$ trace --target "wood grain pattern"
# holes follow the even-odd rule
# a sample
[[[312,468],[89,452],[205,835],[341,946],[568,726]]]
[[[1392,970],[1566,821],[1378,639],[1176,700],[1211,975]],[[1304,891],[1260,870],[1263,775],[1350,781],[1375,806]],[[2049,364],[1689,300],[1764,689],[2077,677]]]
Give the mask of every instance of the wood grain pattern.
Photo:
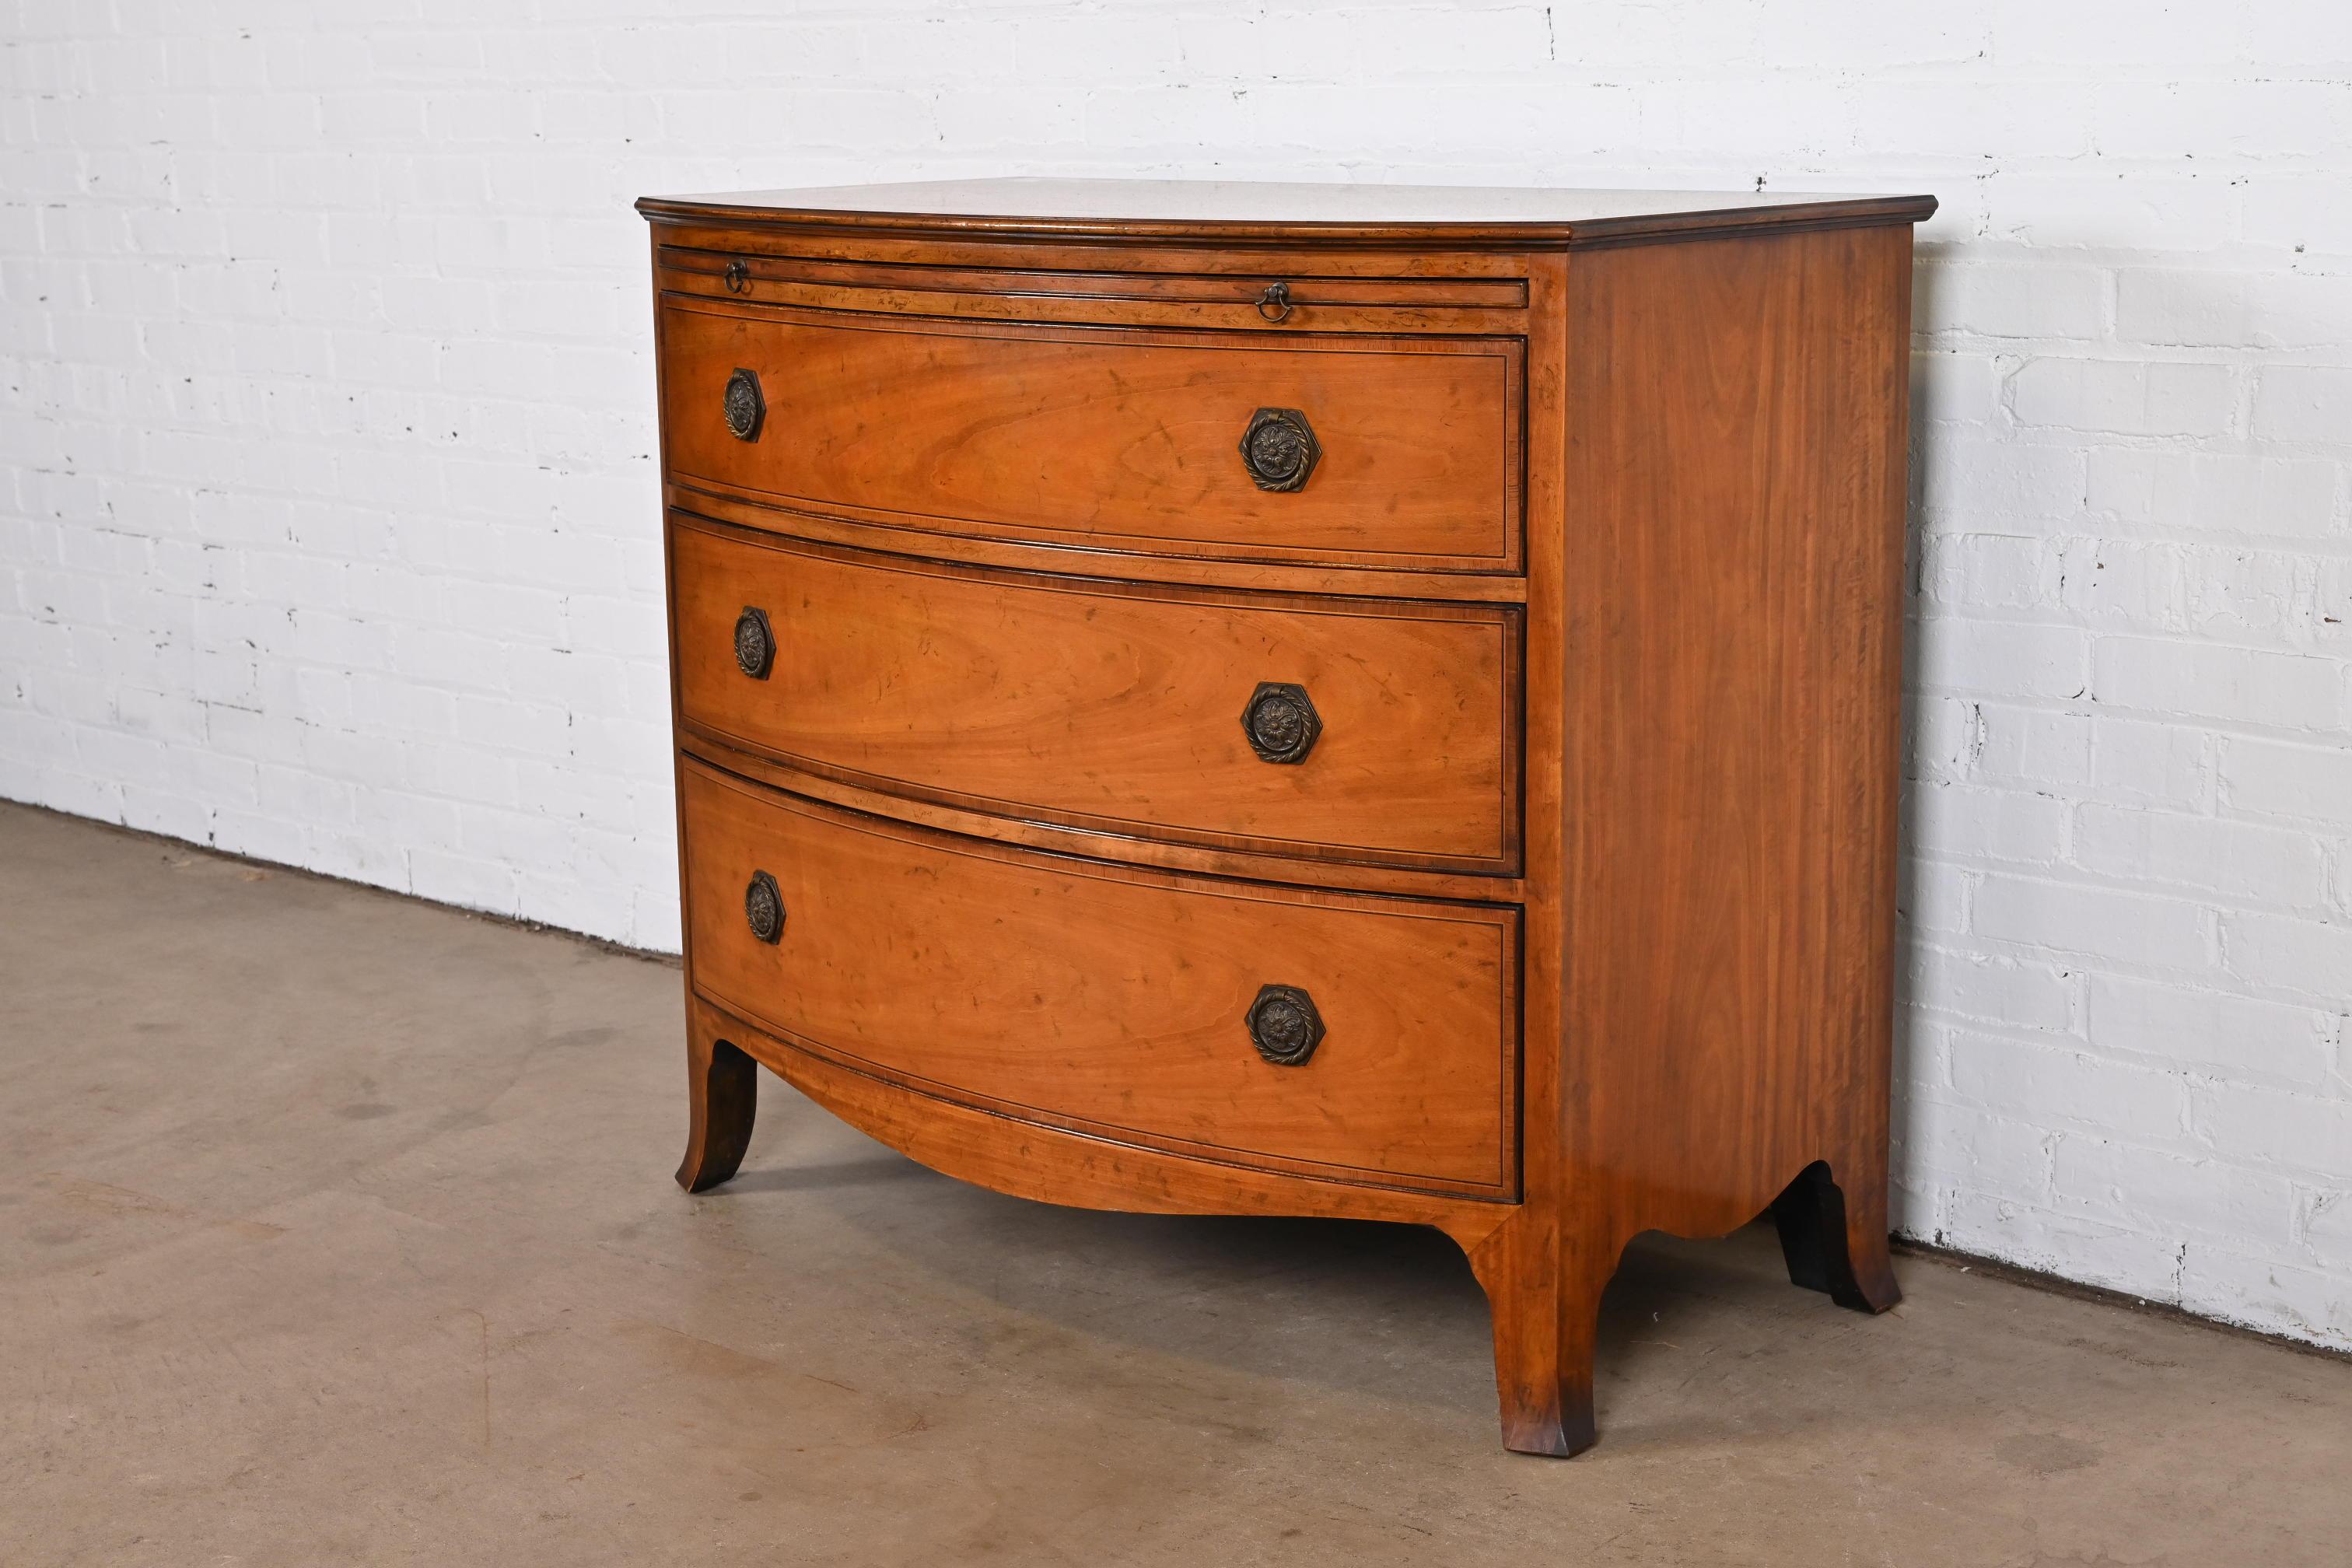
[[[1495,1303],[1498,1379],[1509,1446],[1567,1455],[1591,1442],[1592,1342],[1600,1294],[1626,1241],[1644,1228],[1712,1237],[1746,1224],[1822,1160],[1837,1192],[1844,1247],[1814,1247],[1836,1299],[1879,1310],[1895,1301],[1885,1215],[1910,236],[1905,228],[1779,236],[1576,256],[1568,268],[1566,449],[1564,745],[1558,872],[1568,938],[1557,1046],[1529,1032],[1526,1204],[1471,1254]],[[1532,1068],[1558,1051],[1556,1100]],[[1550,875],[1530,834],[1530,879]],[[1816,1187],[1807,1215],[1816,1227],[1830,1210]],[[1556,1115],[1557,1145],[1538,1127]]]
[[[1319,332],[1516,334],[1524,330],[1525,282],[1516,279],[1375,279],[1267,274],[1255,276],[986,269],[764,256],[664,247],[657,266],[656,285],[661,289],[727,302],[952,318],[1197,329],[1259,334]],[[1278,306],[1261,309],[1267,288],[1279,283],[1286,294]]]
[[[1280,339],[963,323],[732,307],[673,296],[665,311],[664,441],[669,469],[868,518],[955,520],[982,533],[1237,558],[1297,559],[1333,555],[1429,569],[1512,570],[1518,548],[1517,346],[1511,339]],[[1269,494],[1252,482],[1237,447],[1253,412],[1261,406],[1304,410],[1321,442],[1323,457],[1302,490]],[[725,383],[739,366],[759,375],[769,410],[758,440],[735,439],[719,414]]]
[[[825,804],[945,831],[1064,855],[1214,876],[1411,897],[1516,904],[1523,900],[1526,884],[1520,877],[1502,873],[1433,870],[1425,866],[1324,858],[1264,847],[1243,849],[1189,844],[1162,831],[1118,829],[1011,816],[970,805],[951,805],[818,771],[744,748],[692,721],[682,721],[677,733],[681,752],[740,777]]]
[[[1512,1188],[1509,1097],[1516,1043],[1516,917],[1492,906],[1399,901],[1191,879],[1080,861],[1063,862],[841,813],[688,765],[684,781],[687,911],[698,934],[691,980],[702,994],[803,1047],[967,1101],[1124,1137],[1355,1173],[1361,1179],[1496,1194]],[[1303,987],[1321,1012],[1329,1034],[1304,1065],[1275,1067],[1254,1048],[1243,1018],[1262,985]],[[741,913],[746,881],[761,868],[775,877],[789,915],[780,942],[757,941]]]
[[[1572,968],[1570,1013],[1601,1063],[1576,1134],[1629,1225],[1663,1214],[1683,1231],[1717,1230],[1749,1220],[1812,1160],[1828,1157],[1853,1207],[1883,1215],[1891,999],[1910,235],[1895,227],[1580,257],[1572,270],[1570,335],[1588,346],[1570,364],[1569,579],[1611,584],[1607,595],[1572,604],[1569,668],[1570,921],[1589,910],[1648,940],[1580,943]]]
[[[688,863],[691,1065],[737,1047],[854,1123],[943,1171],[1027,1197],[1159,1212],[1328,1214],[1436,1225],[1461,1243],[1493,1307],[1496,1388],[1507,1447],[1565,1456],[1592,1442],[1597,1304],[1627,1240],[1643,1229],[1716,1236],[1769,1211],[1796,1282],[1866,1312],[1895,1302],[1885,1215],[1911,223],[1934,207],[1925,197],[1685,208],[1619,195],[1583,209],[1385,221],[1334,208],[1298,220],[754,211],[723,201],[647,203],[660,243],[757,259],[761,280],[862,292],[858,318],[685,304],[659,308],[668,502],[783,540],[789,589],[814,560],[846,575],[812,598],[810,677],[842,704],[822,743],[933,755],[873,772],[747,745],[677,709]],[[1118,811],[973,779],[1018,773],[1013,741],[947,733],[1017,671],[1001,728],[1064,758],[1050,714],[1074,702],[1138,715],[1232,663],[1237,637],[1304,638],[1329,596],[1438,640],[1507,625],[1515,870],[1481,879],[1420,853],[1485,821],[1369,782],[1346,839],[1381,858],[1325,859],[1239,826],[1213,777],[1152,784]],[[1139,353],[1208,348],[1303,378],[1336,342],[1386,366],[1432,355],[1448,376],[1504,353],[1505,534],[1484,532],[1495,481],[1477,458],[1418,447],[1412,378],[1363,382],[1365,438],[1394,446],[1339,521],[1262,512],[1199,507],[1209,446],[1184,447],[1202,383],[1133,381]],[[947,356],[865,384],[936,440],[830,465],[823,500],[683,464],[730,361],[712,335],[747,320],[835,329],[856,318]],[[949,295],[1034,321],[1024,276],[1058,309],[1223,309],[1270,272],[1334,279],[1334,311],[1373,308],[1396,280],[1524,289],[1524,305],[1420,298],[1413,308],[1515,313],[1499,340],[995,326],[904,317]],[[1268,1100],[1236,1016],[1273,958],[1319,999],[1344,976],[1348,1038],[1371,1049],[1305,1099]],[[740,862],[772,844],[790,847],[794,905],[858,936],[804,968],[743,932]],[[680,691],[749,569],[687,554],[737,532],[701,521],[670,531],[674,577],[712,605],[673,614]],[[1485,658],[1429,656],[1404,706],[1450,749],[1463,721],[1445,692],[1488,689]],[[1003,569],[1068,571],[1102,577],[1065,595],[1103,609],[1034,621]],[[1033,432],[1064,406],[1103,445],[1072,466]],[[722,1076],[697,1069],[698,1150],[726,1122]],[[940,700],[907,704],[857,659],[940,681]],[[1071,1048],[1068,1018],[1132,1056],[1139,1073]],[[908,570],[833,546],[881,543],[940,560]],[[969,433],[994,421],[1020,433],[967,468]],[[917,624],[946,628],[935,669],[912,640]],[[1471,427],[1491,429],[1496,406],[1465,391]],[[900,716],[859,733],[859,703]]]
[[[688,998],[688,1027],[692,1049],[730,1043],[844,1120],[940,1173],[1021,1197],[1068,1205],[1133,1213],[1317,1215],[1431,1226],[1445,1232],[1466,1250],[1476,1247],[1513,1209],[1496,1200],[1448,1196],[1223,1164],[1007,1116],[933,1097],[803,1048],[699,996]]]
[[[1517,848],[1516,613],[1496,609],[1234,595],[1002,574],[765,539],[674,517],[673,588],[682,714],[688,722],[794,763],[878,787],[1010,815],[1200,843],[1318,856],[1507,871]],[[1253,752],[1239,720],[1260,681],[1302,684],[1324,727],[1303,763],[1269,764]],[[745,605],[765,610],[777,644],[766,678],[747,678],[735,662],[733,627]]]
[[[1066,298],[1194,302],[1253,308],[1266,283],[1287,282],[1301,310],[1322,305],[1348,307],[1524,309],[1528,295],[1523,277],[1329,276],[1317,270],[1210,273],[1092,268],[990,268],[782,256],[740,256],[730,250],[660,246],[656,258],[657,287],[681,287],[724,295],[723,273],[740,263],[744,282],[796,281],[844,289],[969,293],[998,297],[1008,304]]]
[[[1054,574],[1137,577],[1171,584],[1355,597],[1389,596],[1443,602],[1517,605],[1527,598],[1524,580],[1515,575],[1359,565],[1339,558],[1309,563],[1226,560],[1161,552],[1139,563],[1130,552],[1094,547],[1064,540],[1024,540],[982,536],[953,522],[885,513],[872,522],[846,514],[844,508],[820,512],[706,480],[672,477],[664,482],[664,506],[751,530],[860,549]]]
[[[1288,275],[1362,279],[1504,279],[1528,276],[1531,258],[1508,248],[1460,250],[1389,247],[1337,248],[1296,240],[1235,245],[1166,237],[1108,236],[1043,245],[1012,244],[990,236],[919,235],[836,226],[748,224],[731,214],[725,221],[656,216],[653,226],[657,244],[677,248],[721,251],[733,255],[865,264],[1020,271],[1129,272],[1265,279]]]

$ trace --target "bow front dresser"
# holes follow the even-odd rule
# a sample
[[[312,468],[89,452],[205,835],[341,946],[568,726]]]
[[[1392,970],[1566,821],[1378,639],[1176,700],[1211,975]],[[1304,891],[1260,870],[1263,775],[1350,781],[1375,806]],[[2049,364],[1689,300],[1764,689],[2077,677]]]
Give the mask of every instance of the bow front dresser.
[[[689,1191],[726,1181],[747,1148],[758,1065],[876,1138],[948,1174],[1042,1201],[1135,1211],[1347,1216],[1435,1226],[1461,1244],[1490,1301],[1504,1444],[1561,1456],[1591,1444],[1596,1304],[1627,1240],[1645,1229],[1717,1236],[1770,1211],[1795,1280],[1864,1311],[1894,1303],[1885,1220],[1911,233],[1930,198],[1006,180],[650,199],[688,1017]]]

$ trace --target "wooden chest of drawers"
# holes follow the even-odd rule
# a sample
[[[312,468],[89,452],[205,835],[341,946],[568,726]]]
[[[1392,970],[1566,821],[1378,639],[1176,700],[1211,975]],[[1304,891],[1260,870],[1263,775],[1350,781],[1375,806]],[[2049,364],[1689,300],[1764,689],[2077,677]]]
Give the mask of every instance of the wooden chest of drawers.
[[[1590,1444],[1598,1296],[1636,1232],[1719,1235],[1770,1210],[1797,1281],[1869,1311],[1893,1304],[1885,1211],[1911,226],[1931,200],[1011,181],[651,200],[689,1020],[689,1190],[727,1180],[747,1147],[758,1063],[875,1136],[950,1174],[1041,1200],[1132,1210],[1342,1215],[1434,1225],[1461,1243],[1491,1301],[1505,1444],[1559,1455]]]

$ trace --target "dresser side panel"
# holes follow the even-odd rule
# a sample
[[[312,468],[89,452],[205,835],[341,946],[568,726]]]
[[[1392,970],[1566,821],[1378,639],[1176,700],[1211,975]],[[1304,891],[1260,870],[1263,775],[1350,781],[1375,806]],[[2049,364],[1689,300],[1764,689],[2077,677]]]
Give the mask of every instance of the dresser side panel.
[[[1716,1234],[1750,1219],[1811,1161],[1829,1159],[1859,1213],[1884,1213],[1891,1026],[1911,233],[1901,226],[1580,254],[1571,264],[1566,510],[1568,1003],[1564,1046],[1581,1092],[1562,1107],[1569,1170],[1624,1237],[1642,1228]]]

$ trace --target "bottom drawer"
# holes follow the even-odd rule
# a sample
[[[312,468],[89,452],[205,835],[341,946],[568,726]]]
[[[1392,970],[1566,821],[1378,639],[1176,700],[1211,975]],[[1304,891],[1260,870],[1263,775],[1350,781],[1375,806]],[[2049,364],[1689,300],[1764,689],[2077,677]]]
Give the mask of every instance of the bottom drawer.
[[[692,984],[714,1002],[811,1049],[961,1100],[1133,1142],[1347,1178],[1507,1195],[1515,1188],[1517,913],[1502,907],[1380,899],[1179,876],[1017,850],[856,815],[760,787],[688,761],[681,792]]]

